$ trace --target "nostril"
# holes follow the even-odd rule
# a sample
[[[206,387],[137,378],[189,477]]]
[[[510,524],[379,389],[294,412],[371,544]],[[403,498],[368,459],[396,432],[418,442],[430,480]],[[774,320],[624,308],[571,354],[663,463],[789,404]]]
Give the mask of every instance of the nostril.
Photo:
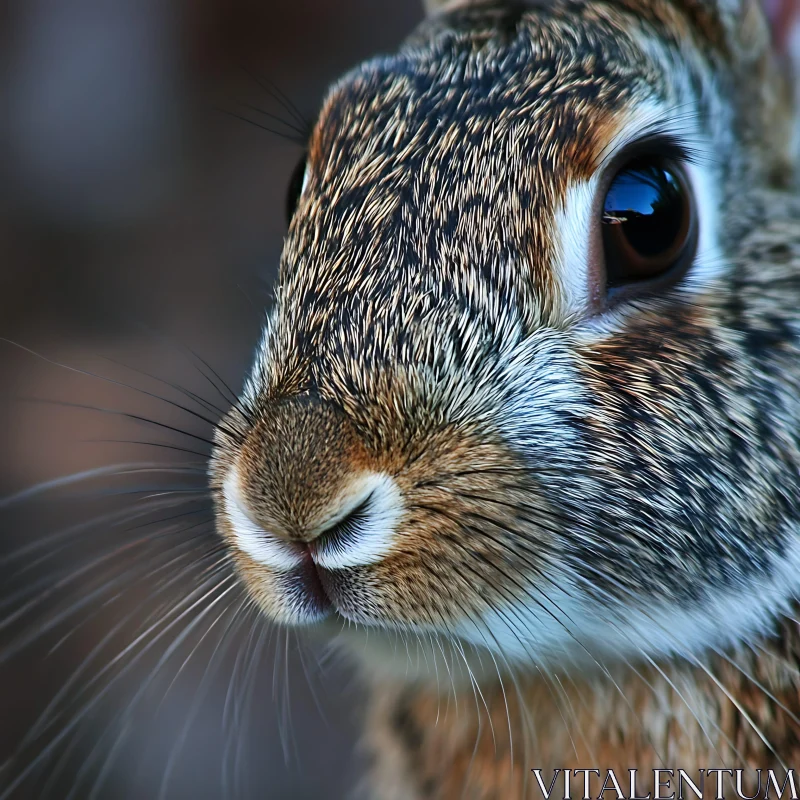
[[[394,548],[397,527],[405,512],[401,491],[394,478],[386,474],[367,472],[355,475],[345,486],[343,492],[331,500],[331,492],[321,491],[317,496],[305,494],[306,507],[301,514],[287,513],[288,501],[280,492],[260,493],[245,485],[246,493],[242,490],[238,470],[234,468],[226,478],[224,486],[224,509],[235,544],[256,562],[276,571],[287,572],[312,565],[322,570],[341,570],[366,567],[384,561]],[[318,512],[326,510],[328,514],[321,518]]]
[[[330,527],[322,531],[319,535],[309,546],[313,554],[322,551],[340,551],[356,545],[361,537],[372,515],[373,492],[348,513],[344,518],[336,522]]]
[[[311,543],[311,554],[317,567],[327,570],[342,570],[365,567],[384,561],[394,548],[397,527],[404,513],[402,497],[398,486],[393,478],[385,474],[372,473],[361,477],[351,502],[345,506],[340,514],[319,530]]]
[[[341,570],[364,567],[382,562],[393,549],[397,526],[403,514],[402,498],[396,482],[387,475],[372,473],[361,480],[361,492],[352,500],[352,504],[342,509],[342,513],[320,529],[309,545],[311,555],[316,565],[324,570]]]

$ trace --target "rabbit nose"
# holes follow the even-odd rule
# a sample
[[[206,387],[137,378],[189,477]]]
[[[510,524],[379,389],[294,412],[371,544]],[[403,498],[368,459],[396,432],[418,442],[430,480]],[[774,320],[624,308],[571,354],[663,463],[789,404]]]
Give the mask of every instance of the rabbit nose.
[[[306,540],[310,553],[315,554],[324,549],[343,549],[356,542],[360,533],[373,515],[372,507],[374,503],[373,498],[374,493],[368,485],[364,487],[368,492],[365,497],[365,492],[361,491],[348,502],[336,517],[331,519],[321,527],[312,533],[313,538]]]
[[[285,399],[269,407],[256,424],[239,452],[235,470],[238,487],[226,487],[226,495],[258,529],[261,542],[286,543],[282,555],[289,561],[292,554],[305,560],[311,559],[319,568],[336,569],[370,563],[381,558],[391,544],[391,537],[401,510],[400,492],[392,477],[375,469],[367,451],[349,420],[335,408],[315,397]]]

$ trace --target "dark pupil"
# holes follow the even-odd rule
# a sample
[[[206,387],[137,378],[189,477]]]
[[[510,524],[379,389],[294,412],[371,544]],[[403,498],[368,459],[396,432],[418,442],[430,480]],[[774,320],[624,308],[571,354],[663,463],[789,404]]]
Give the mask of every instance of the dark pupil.
[[[686,194],[680,181],[672,172],[659,164],[643,162],[630,165],[616,176],[606,196],[603,214],[603,231],[609,284],[652,277],[664,272],[675,263],[687,239],[689,218]]]
[[[626,235],[631,245],[643,256],[656,256],[671,247],[682,226],[683,211],[680,185],[670,172],[655,166],[648,166],[637,169],[630,169],[617,176],[607,196],[604,214],[605,220],[610,223],[618,222],[624,225]]]

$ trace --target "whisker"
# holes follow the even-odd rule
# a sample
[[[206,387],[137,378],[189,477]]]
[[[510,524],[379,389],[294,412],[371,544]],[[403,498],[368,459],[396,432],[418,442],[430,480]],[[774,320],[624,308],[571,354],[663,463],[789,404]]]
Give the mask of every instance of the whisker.
[[[160,507],[177,505],[185,501],[182,497],[172,498],[168,497],[144,501],[140,501],[140,507],[133,511],[129,508],[119,509],[98,515],[86,521],[70,526],[54,533],[39,537],[36,541],[19,547],[4,556],[0,561],[0,566],[6,566],[44,547],[50,547],[78,533],[91,530],[100,526],[119,523],[123,523],[127,520],[137,519],[152,513]]]
[[[69,585],[96,568],[101,564],[119,558],[123,552],[132,550],[139,546],[152,544],[152,540],[159,532],[154,533],[124,544],[115,550],[93,560],[88,564],[70,572],[67,576],[39,591],[36,597],[0,621],[0,630],[6,628],[52,597],[55,593]],[[0,664],[6,662],[21,651],[79,611],[90,605],[95,600],[100,598],[108,588],[107,583],[88,593],[83,586],[80,599],[67,608],[54,615],[35,629],[24,634],[0,651]]]
[[[636,719],[642,730],[646,731],[646,727],[628,699],[622,689],[606,667],[600,662],[595,657],[581,640],[577,638],[564,621],[543,605],[542,601],[530,594],[530,590],[523,586],[518,580],[496,564],[487,560],[486,563],[515,585],[549,616],[564,629],[573,641],[580,647],[611,682]],[[420,506],[450,519],[461,527],[484,536],[488,535],[485,530],[481,530],[468,525],[466,526],[456,517],[440,509],[429,506]],[[541,587],[534,585],[544,601],[552,604],[564,618],[575,624],[566,613],[544,593]],[[458,547],[474,557],[482,557],[478,552],[471,551],[464,546],[457,537],[452,537],[439,533]],[[535,574],[541,575],[541,571],[531,564]],[[503,529],[499,522],[493,521],[494,524]],[[481,581],[481,576],[475,572],[476,578]],[[509,594],[509,599],[513,602],[515,598]],[[661,758],[656,749],[654,749],[657,755]]]
[[[224,410],[192,391],[186,388],[153,374],[111,358],[107,356],[101,355],[96,356],[110,363],[159,383],[172,389],[192,400],[199,405],[206,411],[210,411],[220,417],[225,413]]]
[[[99,796],[99,792],[107,779],[116,758],[125,740],[126,735],[132,726],[129,722],[125,722],[120,733],[116,738],[106,757],[95,781],[95,784],[87,800],[94,800]],[[75,784],[70,796],[78,789],[80,780],[76,779]],[[89,759],[85,763],[90,763]]]
[[[223,632],[212,653],[206,665],[203,676],[195,692],[194,700],[187,711],[181,731],[173,746],[162,776],[159,799],[165,798],[168,785],[178,756],[185,742],[190,728],[199,710],[201,704],[207,695],[211,684],[210,677],[219,666],[219,662],[232,641],[232,637],[228,636],[231,627],[227,627]],[[196,645],[184,660],[172,681],[162,697],[162,702],[182,671],[198,650],[200,646],[224,616],[229,613],[232,603],[231,601],[209,625]]]
[[[81,441],[85,443],[118,444],[125,444],[150,447],[170,450],[176,452],[199,456],[207,462],[209,458],[208,452],[197,451],[175,445],[165,443],[142,440],[101,438],[96,439],[82,439]]]
[[[28,397],[19,399],[25,402],[53,405],[62,407],[93,411],[98,413],[121,417],[151,425],[200,441],[212,447],[215,445],[214,440],[150,418],[124,411],[86,404],[43,398]],[[223,430],[221,427],[216,429]]]
[[[264,91],[270,96],[274,98],[282,107],[292,115],[299,125],[300,132],[307,138],[310,132],[311,125],[298,108],[278,86],[265,78],[258,76],[249,70],[244,66],[240,64],[240,69],[249,77]]]
[[[208,581],[191,595],[203,590],[203,595],[198,599],[152,639],[122,668],[113,681],[108,683],[65,724],[52,740],[42,747],[33,759],[21,770],[0,795],[0,800],[9,800],[13,793],[64,740],[107,693],[122,674],[130,670],[140,657],[177,624],[185,619],[185,616],[208,599],[213,593],[223,587],[227,579],[220,584],[213,578],[213,588],[207,592]],[[159,662],[156,671],[164,664],[190,633],[205,617],[213,606],[201,610],[193,620],[189,622],[181,633],[176,636]],[[116,662],[137,645],[141,640],[141,636],[128,645],[123,652],[112,663]],[[137,701],[149,684],[148,680],[137,692],[133,702]]]
[[[0,498],[0,509],[7,508],[51,491],[64,488],[100,477],[116,476],[129,473],[131,468],[158,471],[174,471],[175,467],[165,467],[154,462],[144,462],[136,464],[124,463],[105,466],[74,473],[45,481],[10,495]]]
[[[168,335],[162,331],[154,329],[138,320],[134,320],[133,324],[142,331],[159,342],[168,346],[173,352],[180,353],[198,372],[226,404],[232,405],[236,407],[239,402],[238,396],[211,365],[197,353],[178,338]],[[206,372],[191,361],[193,360],[200,363],[217,380],[212,380]],[[225,390],[224,392],[220,387],[221,385]],[[187,359],[187,354],[192,357]]]
[[[305,132],[304,129],[276,115],[250,103],[241,101],[239,104],[242,108],[252,111],[273,121],[280,123],[299,136],[303,136]]]
[[[116,386],[124,388],[159,401],[185,412],[211,426],[217,425],[217,420],[210,419],[196,411],[170,399],[127,383],[59,362],[11,340],[0,337],[0,342],[4,342],[21,350],[52,365],[83,376],[88,377]]]
[[[70,686],[74,685],[94,660],[98,657],[105,647],[121,629],[124,624],[135,616],[136,612],[129,612],[103,639],[89,654],[72,674],[67,683],[40,716],[36,724],[26,737],[25,741],[20,746],[20,751],[46,734],[48,730],[63,724],[63,717],[69,713],[69,706],[55,714]],[[79,704],[85,697],[90,699],[93,687],[98,684],[114,664],[103,668],[85,683],[81,685],[80,689],[71,701],[73,705]],[[192,570],[196,568],[196,564],[190,563],[179,570],[173,578],[163,583],[156,591],[156,595],[162,593],[180,580],[185,580]],[[159,623],[167,619],[175,610],[174,605],[169,608],[156,609],[153,615],[159,618]],[[204,558],[209,558],[213,555],[209,554]]]
[[[691,658],[692,663],[702,669],[734,706],[742,717],[750,726],[763,743],[775,757],[782,768],[786,771],[787,767],[786,764],[769,741],[764,733],[754,721],[742,705],[722,683],[705,664],[694,658]]]
[[[158,502],[146,500],[146,507],[137,513],[128,510],[122,515],[116,514],[119,518],[115,524],[124,525],[136,519],[147,517],[163,507],[174,507],[190,503],[202,502],[206,508],[197,509],[196,514],[209,509],[205,497],[193,500],[180,497],[174,498],[155,498]],[[98,559],[107,559],[120,552],[126,546],[133,546],[144,541],[153,541],[176,534],[174,526],[153,531],[135,540],[125,539],[120,543],[116,541],[112,543],[112,549],[99,555],[96,560],[88,562],[83,568],[92,568]],[[52,547],[40,557],[21,566],[14,573],[15,580],[25,573],[30,571],[56,556],[69,545],[63,542],[56,547]],[[0,604],[0,608],[7,607],[33,591],[39,591],[39,587],[26,580],[26,589],[6,597]],[[52,583],[55,574],[51,572],[49,585],[52,589],[61,588],[60,585]],[[60,533],[71,533],[86,526],[79,525]],[[0,630],[9,623],[5,620],[0,620]],[[104,537],[104,544],[109,531],[101,532]],[[106,519],[114,515],[104,515]],[[127,532],[123,529],[119,532],[123,534]]]
[[[306,138],[296,134],[291,135],[258,123],[244,116],[223,108],[218,108],[217,110],[229,116],[254,126],[260,129],[294,143],[302,146],[306,146]]]
[[[141,612],[138,607],[124,614],[94,646],[81,663],[63,683],[48,705],[20,743],[20,748],[27,746],[42,735],[48,728],[55,724],[55,720],[47,721],[55,710],[77,682],[86,672],[92,663],[120,631]],[[171,573],[169,578],[156,589],[150,599],[163,593],[185,580],[187,576],[203,562],[218,555],[218,551],[212,551],[199,557],[193,551],[195,546],[190,542],[181,554],[160,565],[155,571],[147,574],[151,578],[159,572],[170,572],[183,560],[190,556],[194,559],[189,563]],[[92,686],[102,678],[104,673],[102,671],[83,686],[80,694],[84,694],[91,690]],[[85,624],[93,616],[100,612],[96,611],[80,623]],[[60,641],[51,651],[61,645]],[[67,634],[73,635],[74,629]],[[147,568],[142,564],[141,569]]]

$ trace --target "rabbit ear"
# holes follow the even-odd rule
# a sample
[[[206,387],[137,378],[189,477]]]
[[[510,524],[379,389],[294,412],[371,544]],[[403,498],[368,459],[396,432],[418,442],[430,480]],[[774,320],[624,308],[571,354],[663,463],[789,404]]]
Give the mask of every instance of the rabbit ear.
[[[459,4],[459,0],[423,0],[423,5],[428,16],[431,16],[436,14],[447,7],[453,7],[460,4],[463,5],[467,3],[463,0]]]
[[[773,43],[783,67],[786,93],[782,94],[784,105],[789,107],[789,121],[791,136],[789,147],[789,160],[796,165],[794,171],[796,185],[800,185],[800,0],[761,0],[771,30]]]
[[[447,0],[423,0],[423,4],[426,14],[430,16],[436,13],[446,4]]]
[[[793,154],[798,167],[796,171],[797,180],[800,184],[800,0],[764,0],[766,12],[772,29],[774,42],[785,63],[790,89],[794,102],[794,143]]]
[[[773,32],[774,40],[779,50],[794,61],[796,67],[800,66],[797,61],[800,57],[800,2],[796,0],[763,0],[765,9]]]

